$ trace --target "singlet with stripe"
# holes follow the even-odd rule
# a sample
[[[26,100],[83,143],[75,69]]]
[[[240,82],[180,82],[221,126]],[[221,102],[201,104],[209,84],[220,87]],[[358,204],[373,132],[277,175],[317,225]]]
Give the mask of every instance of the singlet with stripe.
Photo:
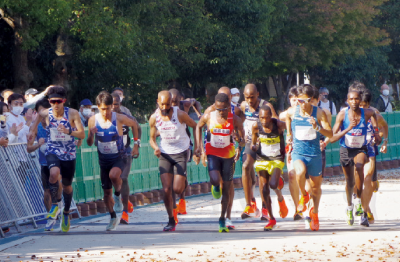
[[[209,131],[207,132],[206,153],[208,155],[212,155],[217,156],[223,158],[231,158],[235,156],[235,149],[234,144],[232,138],[232,134],[234,129],[233,118],[233,113],[228,113],[227,121],[222,124],[218,123],[217,118],[217,111],[210,112],[210,120]]]
[[[68,129],[77,130],[72,127],[69,121],[69,108],[64,106],[64,114],[62,119],[58,120],[54,117],[52,108],[49,108],[48,114],[49,120],[49,124],[46,129],[47,133],[47,143],[45,155],[53,154],[57,156],[60,160],[64,161],[68,161],[76,159],[76,148],[75,141],[74,137],[67,134],[62,133],[57,130],[58,125],[62,124]]]
[[[283,134],[279,134],[279,129],[277,123],[277,119],[272,118],[273,127],[270,133],[266,133],[260,121],[256,122],[258,123],[259,133],[260,145],[257,152],[257,156],[256,160],[263,161],[268,161],[277,160],[284,161],[285,153],[285,146]]]
[[[248,103],[246,103],[245,108],[245,113],[244,111],[245,116],[244,127],[245,135],[245,139],[246,143],[250,143],[252,138],[252,128],[253,124],[259,120],[259,113],[260,105],[263,105],[265,100],[261,99],[258,106],[254,112],[251,112]]]
[[[306,156],[321,156],[320,143],[320,133],[313,129],[312,125],[309,123],[310,117],[302,116],[300,114],[300,105],[296,106],[294,115],[292,119],[291,126],[293,137],[293,153]],[[312,115],[316,121],[317,119],[317,115],[318,107],[312,105],[312,110],[311,117]]]
[[[159,109],[156,110],[156,127],[160,134],[161,139],[159,144],[160,152],[167,154],[177,154],[187,150],[190,145],[190,140],[186,132],[186,124],[180,123],[178,116],[178,107],[170,107],[174,110],[170,121],[163,121],[161,118],[161,110]]]
[[[111,122],[109,127],[105,128],[100,125],[100,121],[102,117],[99,113],[95,115],[95,125],[97,129],[95,144],[97,146],[100,165],[107,165],[113,163],[117,159],[122,156],[124,152],[123,137],[119,135],[117,127],[117,114],[114,112],[112,112]]]
[[[361,113],[361,115],[359,123],[351,130],[340,139],[340,146],[347,148],[360,148],[366,145],[367,145],[367,124],[365,120],[364,109],[360,107]],[[345,108],[345,117],[342,123],[341,128],[342,131],[348,128],[350,124],[350,120],[348,116],[349,108]]]

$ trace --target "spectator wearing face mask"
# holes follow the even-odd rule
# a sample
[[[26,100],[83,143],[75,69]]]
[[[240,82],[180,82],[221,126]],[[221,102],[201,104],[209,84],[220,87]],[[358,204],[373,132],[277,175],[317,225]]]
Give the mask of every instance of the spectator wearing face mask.
[[[85,99],[80,102],[80,106],[79,113],[83,126],[86,127],[88,126],[88,122],[89,118],[93,115],[92,112],[92,104],[90,100],[89,99]]]
[[[28,117],[25,119],[21,114],[24,109],[23,105],[25,102],[25,98],[20,94],[14,93],[8,97],[9,114],[7,112],[7,117],[6,124],[8,128],[9,132],[9,144],[18,143],[27,143],[27,135],[29,132],[29,127],[32,122],[32,116]]]
[[[231,104],[237,107],[239,107],[240,93],[239,89],[235,88],[232,88],[231,91],[232,98],[231,100]]]
[[[8,129],[6,123],[6,116],[3,114],[8,112],[8,107],[6,103],[0,102],[0,146],[2,146],[6,147],[8,144]]]
[[[329,90],[325,87],[321,87],[319,90],[319,98],[320,100],[318,104],[318,107],[324,108],[330,111],[331,115],[336,115],[337,113],[336,107],[332,100],[328,100]]]
[[[389,86],[385,84],[384,83],[381,87],[381,94],[375,102],[375,108],[380,112],[393,112],[393,106],[390,100],[389,93],[390,95]]]

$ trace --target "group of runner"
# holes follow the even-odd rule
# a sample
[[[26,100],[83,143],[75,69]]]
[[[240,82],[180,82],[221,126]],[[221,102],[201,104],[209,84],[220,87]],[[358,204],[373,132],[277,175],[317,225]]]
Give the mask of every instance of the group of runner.
[[[169,220],[163,231],[174,231],[178,222],[178,214],[186,214],[185,190],[187,186],[187,163],[193,159],[198,165],[201,160],[208,168],[213,198],[221,199],[221,214],[219,220],[219,232],[228,232],[236,227],[232,224],[231,215],[234,196],[233,177],[236,162],[241,158],[243,162],[242,177],[246,206],[240,218],[259,217],[268,222],[263,230],[270,231],[277,225],[271,206],[270,188],[276,193],[279,206],[279,214],[281,218],[287,217],[289,211],[281,190],[284,186],[283,173],[286,158],[289,180],[289,188],[295,208],[293,220],[307,219],[311,230],[319,230],[319,207],[325,162],[325,148],[327,144],[340,141],[340,160],[346,181],[347,206],[346,210],[347,224],[354,225],[353,202],[356,198],[356,215],[360,216],[360,225],[367,226],[375,221],[369,205],[374,190],[378,188],[375,160],[381,140],[380,131],[384,136],[380,152],[386,153],[388,125],[376,109],[370,107],[371,94],[362,83],[356,82],[350,86],[347,97],[348,107],[340,111],[332,129],[330,124],[332,117],[329,111],[318,107],[319,91],[314,86],[306,84],[292,87],[289,92],[290,108],[278,115],[270,103],[260,98],[255,84],[247,84],[244,89],[244,101],[239,105],[232,101],[231,90],[227,87],[220,87],[213,103],[201,116],[199,103],[194,99],[184,99],[177,89],[165,90],[158,93],[157,108],[150,118],[150,145],[154,150],[154,155],[159,158],[159,171],[164,193],[164,202]],[[64,106],[66,95],[64,88],[55,85],[48,91],[48,103],[41,101],[37,106],[39,116],[31,127],[28,142],[28,151],[40,149],[43,181],[50,199],[48,221],[45,230],[52,230],[57,218],[61,214],[61,230],[67,232],[70,226],[68,215],[72,198],[72,181],[75,171],[75,155],[77,144],[86,136],[77,111]],[[95,100],[100,112],[89,119],[87,143],[90,147],[94,142],[98,151],[104,200],[111,217],[106,230],[115,230],[119,223],[129,223],[128,213],[134,210],[128,199],[129,193],[128,177],[132,159],[139,156],[141,130],[135,118],[121,112],[120,94],[102,91]],[[262,207],[260,213],[255,198],[256,172],[258,176]],[[187,113],[192,106],[200,119],[197,124]],[[130,148],[129,129],[132,130],[134,148]],[[193,129],[193,142],[188,127]],[[309,208],[308,217],[302,214]],[[178,206],[176,202],[176,195],[180,198]],[[117,217],[117,212],[122,212],[122,217]],[[39,143],[34,145],[35,137]],[[64,205],[60,199],[63,195]],[[284,137],[286,129],[286,142]]]

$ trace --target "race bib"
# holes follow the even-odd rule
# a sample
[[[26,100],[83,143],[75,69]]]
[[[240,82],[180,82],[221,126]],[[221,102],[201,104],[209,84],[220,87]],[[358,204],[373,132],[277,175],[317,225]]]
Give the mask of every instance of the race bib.
[[[366,139],[368,144],[371,142],[372,138],[372,133],[371,132],[367,132],[367,136]]]
[[[219,148],[224,148],[230,145],[230,136],[223,136],[211,134],[211,137],[210,142],[212,147]]]
[[[97,145],[100,152],[100,153],[105,154],[114,154],[118,153],[118,151],[117,142],[115,141],[106,142],[102,142],[98,141],[98,145]]]
[[[351,136],[346,134],[345,137],[345,145],[350,148],[360,148],[364,145],[365,137],[366,136]]]
[[[180,138],[180,137],[181,136],[176,134],[177,129],[176,128],[172,130],[164,130],[160,131],[160,136],[164,143],[173,143],[177,142]]]
[[[252,133],[252,128],[254,121],[245,120],[244,125],[245,136],[247,140],[251,140],[252,138],[251,139]]]
[[[58,128],[50,128],[50,135],[51,141],[62,142],[67,142],[71,140],[71,136],[60,132],[56,129]]]
[[[270,144],[261,143],[261,153],[266,156],[269,157],[275,157],[281,154],[280,150],[281,151],[280,143]]]
[[[315,130],[310,126],[296,126],[295,131],[296,131],[295,134],[297,140],[312,140],[316,139],[317,135],[316,130]]]

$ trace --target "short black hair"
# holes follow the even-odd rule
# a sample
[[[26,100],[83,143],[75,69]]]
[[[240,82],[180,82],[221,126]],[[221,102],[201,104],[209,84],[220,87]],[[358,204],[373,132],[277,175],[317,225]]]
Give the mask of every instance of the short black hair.
[[[56,97],[66,98],[67,96],[67,94],[65,88],[61,86],[51,86],[51,87],[47,93],[47,95],[49,98]]]
[[[3,113],[3,108],[5,105],[8,109],[8,105],[6,103],[2,102],[0,102],[0,115],[3,115],[4,111]]]
[[[306,94],[309,98],[312,98],[314,96],[314,92],[315,88],[313,85],[309,84],[303,84],[297,87],[298,96]]]
[[[267,111],[272,115],[272,113],[271,108],[267,105],[265,104],[261,106],[260,109],[260,110],[264,110]]]
[[[314,85],[313,87],[314,89],[314,93],[312,98],[315,99],[317,99],[318,101],[319,97],[319,92],[318,87],[317,89]]]
[[[229,105],[229,99],[228,95],[227,95],[224,93],[220,93],[216,95],[215,98],[216,103],[217,101],[223,103],[228,103]]]
[[[113,98],[111,94],[106,91],[103,91],[99,93],[99,94],[96,98],[96,102],[97,106],[101,105],[102,104],[106,105],[106,106],[114,104],[113,103]]]
[[[14,93],[8,97],[8,104],[11,104],[12,101],[17,100],[21,98],[25,104],[25,101],[26,103],[25,97],[18,93]]]
[[[51,106],[47,98],[43,98],[37,102],[35,106],[35,109],[37,113],[39,108],[41,106],[45,108],[46,109],[50,108]]]
[[[354,91],[363,92],[367,89],[366,88],[364,84],[358,81],[355,81],[349,86],[348,91],[349,92]]]
[[[370,104],[370,103],[372,99],[372,95],[370,91],[368,90],[364,90],[364,92],[362,92],[361,97],[361,101]]]
[[[124,92],[125,91],[121,88],[119,87],[115,87],[117,88],[114,88],[112,92],[116,91],[117,90]]]
[[[288,95],[289,99],[293,97],[297,97],[298,95],[297,86],[292,86],[294,87],[291,87],[288,93]]]

